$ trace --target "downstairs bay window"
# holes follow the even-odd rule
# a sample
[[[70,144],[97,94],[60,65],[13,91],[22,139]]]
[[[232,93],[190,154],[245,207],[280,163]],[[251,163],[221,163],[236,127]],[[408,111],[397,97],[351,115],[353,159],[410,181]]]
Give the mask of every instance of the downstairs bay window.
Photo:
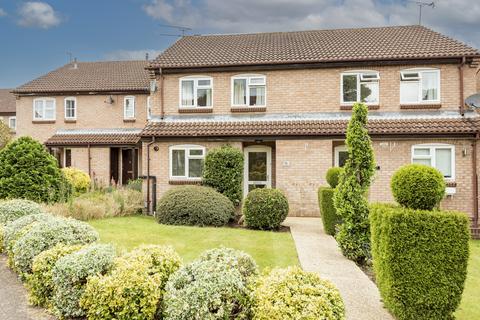
[[[427,165],[435,168],[440,171],[443,175],[445,179],[451,180],[455,180],[455,146],[447,144],[423,144],[421,145],[414,145],[412,148],[412,163]]]
[[[357,102],[363,102],[369,104],[374,105],[379,103],[379,73],[374,71],[360,71],[356,72],[346,72],[341,75],[341,104],[348,105]]]
[[[200,181],[202,176],[205,153],[205,148],[197,145],[179,145],[175,146],[171,146],[169,151],[170,165],[170,179]]]

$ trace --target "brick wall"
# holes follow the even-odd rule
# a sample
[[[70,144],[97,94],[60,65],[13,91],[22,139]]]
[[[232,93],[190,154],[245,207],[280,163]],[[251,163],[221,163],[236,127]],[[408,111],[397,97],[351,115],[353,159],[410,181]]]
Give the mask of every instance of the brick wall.
[[[92,147],[90,150],[91,163],[90,161],[91,179],[102,185],[108,185],[110,181],[110,148],[104,147]],[[71,148],[72,152],[72,167],[78,168],[88,174],[88,148],[76,147]]]
[[[334,146],[341,142],[329,140],[276,140],[275,145],[275,174],[276,188],[282,190],[288,196],[290,207],[290,216],[319,216],[317,197],[318,186],[326,185],[325,176],[327,170],[333,166],[333,152]],[[473,211],[472,194],[472,141],[459,139],[428,139],[423,140],[377,140],[373,141],[376,163],[379,167],[375,174],[374,180],[369,192],[370,202],[392,202],[393,198],[390,191],[390,181],[394,172],[403,165],[411,163],[411,149],[413,144],[438,143],[454,144],[455,148],[455,170],[456,194],[446,197],[441,204],[442,209],[460,210],[471,215]],[[177,144],[196,144],[211,148],[221,145],[225,142],[199,142],[183,141],[181,142],[164,142],[153,144],[159,147],[159,151],[155,152],[151,146],[151,175],[157,176],[158,186],[157,193],[158,199],[167,190],[173,186],[168,183],[169,176],[168,147]],[[146,175],[146,148],[144,143],[143,166]],[[235,147],[242,148],[241,142],[234,142]]]
[[[289,70],[279,71],[253,72],[257,74],[262,74],[266,76],[267,87],[266,92],[267,112],[273,113],[294,112],[331,112],[340,110],[340,83],[341,73],[346,71],[361,70],[357,68],[333,68],[331,69]],[[384,66],[361,68],[380,72],[380,111],[396,111],[400,109],[400,70],[413,67],[423,67],[421,66]],[[441,69],[441,93],[442,109],[449,110],[458,110],[460,97],[459,92],[459,74],[457,65],[433,65],[428,67]],[[226,114],[230,113],[231,101],[231,77],[243,73],[221,72],[200,74],[213,77],[213,113]],[[164,75],[164,94],[165,114],[178,114],[179,100],[179,79],[184,76],[195,75],[193,74]],[[466,97],[477,91],[477,80],[476,69],[464,66],[464,93]],[[156,115],[160,114],[160,95],[162,90],[158,90],[153,97],[153,111]]]
[[[53,96],[56,100],[56,118],[55,123],[33,123],[33,100],[41,97],[22,96],[17,101],[17,136],[31,136],[43,143],[59,129],[105,128],[144,128],[146,121],[146,108],[147,94],[136,94],[135,110],[136,118],[136,122],[124,122],[124,99],[125,95],[113,95],[114,103],[109,105],[104,102],[110,95],[81,95],[75,96],[77,100],[77,118],[75,123],[69,123],[64,121],[65,116],[64,111],[64,98],[67,96]]]

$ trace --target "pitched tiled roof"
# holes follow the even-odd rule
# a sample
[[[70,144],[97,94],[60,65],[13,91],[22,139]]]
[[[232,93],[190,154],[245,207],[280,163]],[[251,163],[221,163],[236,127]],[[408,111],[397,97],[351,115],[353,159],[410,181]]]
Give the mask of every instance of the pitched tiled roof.
[[[336,136],[345,134],[350,115],[345,113],[323,113],[315,114],[309,114],[288,116],[281,115],[241,117],[229,116],[218,117],[212,116],[197,116],[196,120],[182,117],[168,118],[162,121],[158,120],[150,122],[144,129],[140,135],[145,136],[170,137],[232,137],[283,136]],[[373,113],[369,115],[368,129],[370,134],[375,135],[429,134],[470,134],[478,132],[480,128],[480,117],[475,113],[468,113],[465,117],[461,117],[457,112],[441,112],[419,113],[412,112],[396,113]]]
[[[245,34],[188,36],[183,37],[162,53],[149,66],[153,68],[176,68],[243,65],[276,64],[374,60],[397,60],[427,58],[443,58],[469,56],[480,56],[479,51],[464,44],[422,26],[399,26],[393,27],[323,30]]]
[[[149,72],[144,68],[148,65],[148,61],[107,61],[103,62],[77,62],[75,67],[75,63],[68,64],[29,82],[15,89],[14,93],[40,93],[63,92],[85,92],[138,91],[147,91],[149,88]]]
[[[12,89],[0,89],[0,113],[15,113],[16,111],[16,100],[15,95],[11,94]]]
[[[47,140],[45,144],[49,146],[82,146],[90,144],[91,145],[128,145],[135,144],[140,140],[139,134],[142,129],[72,129],[70,130],[60,130]]]

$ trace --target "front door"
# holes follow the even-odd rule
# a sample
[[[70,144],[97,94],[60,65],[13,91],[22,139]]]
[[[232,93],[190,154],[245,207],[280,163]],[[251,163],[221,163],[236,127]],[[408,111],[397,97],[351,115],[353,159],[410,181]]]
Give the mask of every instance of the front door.
[[[244,196],[248,195],[248,192],[256,188],[271,188],[271,148],[267,146],[249,146],[244,149],[245,160],[244,177]]]
[[[122,149],[122,184],[126,185],[128,181],[133,180],[137,178],[137,163],[136,159],[137,155],[136,149]]]

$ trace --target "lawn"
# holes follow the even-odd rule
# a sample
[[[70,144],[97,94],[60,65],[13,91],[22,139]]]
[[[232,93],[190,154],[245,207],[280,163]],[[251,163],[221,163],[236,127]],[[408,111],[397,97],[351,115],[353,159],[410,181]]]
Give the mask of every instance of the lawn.
[[[465,289],[462,297],[462,301],[460,306],[455,314],[458,320],[480,319],[480,306],[479,302],[480,284],[480,241],[478,240],[476,241],[471,241],[470,252],[470,259],[469,261],[467,279]]]
[[[170,226],[158,224],[152,217],[137,216],[121,217],[89,221],[89,223],[98,230],[102,242],[113,243],[121,250],[129,250],[141,244],[159,244],[172,245],[186,262],[194,260],[205,250],[222,246],[243,250],[251,255],[257,262],[260,268],[271,267],[284,267],[290,265],[298,265],[297,253],[290,232],[276,232],[260,231],[232,228],[208,228],[177,226]]]

